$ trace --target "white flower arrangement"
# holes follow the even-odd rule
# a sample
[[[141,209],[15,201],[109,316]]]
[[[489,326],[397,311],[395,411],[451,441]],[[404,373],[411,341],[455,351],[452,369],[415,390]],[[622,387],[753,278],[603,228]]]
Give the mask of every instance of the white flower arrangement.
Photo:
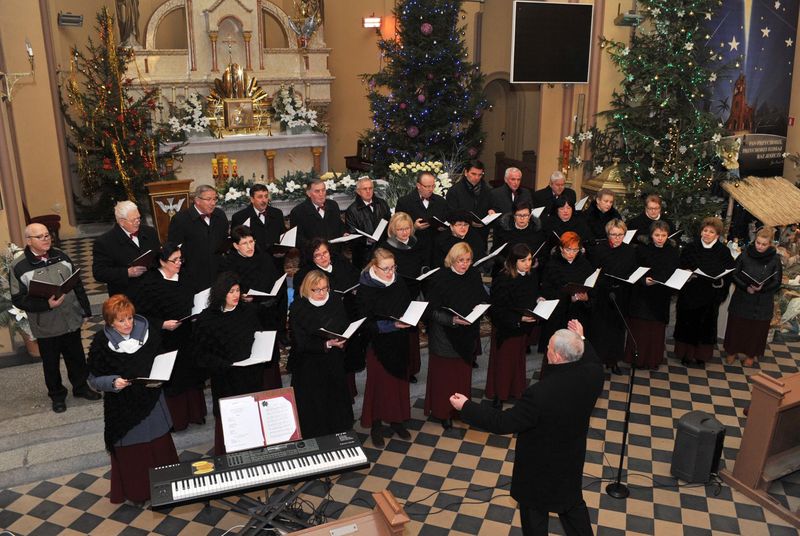
[[[29,339],[33,339],[29,321],[26,312],[19,309],[14,306],[11,299],[10,284],[10,280],[11,266],[16,258],[23,254],[24,249],[13,243],[9,243],[8,248],[0,257],[0,326],[8,327],[13,335],[15,331],[20,332]]]
[[[453,184],[452,180],[446,164],[440,161],[424,161],[422,162],[413,162],[409,163],[397,162],[389,165],[389,176],[387,180],[387,201],[391,205],[396,204],[397,199],[412,191],[416,182],[416,175],[421,171],[429,172],[435,176],[434,194],[444,196]]]
[[[278,92],[273,101],[273,105],[275,116],[285,128],[301,127],[318,128],[317,112],[306,107],[302,99],[295,91],[293,86],[282,87]]]
[[[175,115],[170,116],[168,123],[171,129],[174,134],[197,132],[202,132],[209,128],[209,121],[205,113],[204,101],[200,95],[196,93],[190,93],[181,104],[173,107],[173,111]]]

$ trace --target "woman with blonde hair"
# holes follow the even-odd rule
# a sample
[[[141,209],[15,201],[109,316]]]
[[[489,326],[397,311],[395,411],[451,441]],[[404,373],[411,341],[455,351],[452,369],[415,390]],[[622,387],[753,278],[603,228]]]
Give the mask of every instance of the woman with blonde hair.
[[[461,317],[467,316],[476,305],[488,302],[489,298],[478,270],[472,266],[473,256],[472,248],[465,242],[459,242],[451,247],[444,260],[444,267],[434,274],[428,292],[428,320],[429,358],[425,404],[425,413],[439,419],[446,430],[452,426],[452,418],[458,414],[449,404],[449,397],[455,392],[469,392],[471,385],[472,364],[480,343],[480,321],[470,323]]]

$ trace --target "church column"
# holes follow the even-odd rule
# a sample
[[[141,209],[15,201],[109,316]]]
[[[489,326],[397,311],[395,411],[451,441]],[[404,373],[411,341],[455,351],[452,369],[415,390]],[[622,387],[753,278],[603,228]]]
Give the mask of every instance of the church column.
[[[275,182],[275,162],[274,162],[277,152],[278,151],[272,150],[264,150],[264,154],[266,158],[267,162],[267,176],[268,182]]]
[[[208,33],[210,38],[212,47],[211,46],[212,60],[212,67],[211,72],[218,72],[217,59],[217,45],[218,31],[211,31],[211,29]]]
[[[321,165],[321,155],[323,151],[323,147],[312,147],[311,150],[313,157],[313,167],[317,174],[322,174]]]
[[[251,58],[251,45],[252,31],[243,31],[243,35],[245,47],[246,64],[245,71],[252,71]]]

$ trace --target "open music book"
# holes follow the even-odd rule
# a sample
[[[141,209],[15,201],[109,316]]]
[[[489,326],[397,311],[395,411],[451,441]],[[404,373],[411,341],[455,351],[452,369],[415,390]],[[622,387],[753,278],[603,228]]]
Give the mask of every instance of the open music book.
[[[768,276],[762,280],[760,281],[756,279],[752,276],[746,272],[742,270],[741,273],[747,277],[755,283],[755,286],[759,286],[762,285],[768,280],[777,274],[777,271],[775,271]]]
[[[672,288],[676,290],[680,290],[682,288],[692,275],[692,271],[681,269],[676,269],[674,273],[664,282],[653,279],[654,282]]]
[[[532,212],[532,216],[536,218],[540,218],[544,211],[545,207],[543,205],[542,207],[538,207],[533,209]]]
[[[344,295],[353,292],[360,284],[361,283],[356,283],[356,284],[346,289],[341,290],[333,289],[333,291],[339,294]]]
[[[178,351],[173,351],[157,355],[154,360],[151,370],[147,377],[138,377],[132,380],[135,383],[161,383],[169,380],[172,372]]]
[[[444,309],[449,311],[466,321],[470,323],[474,323],[477,320],[490,308],[490,304],[477,304],[470,313],[465,316],[450,308],[446,306]]]
[[[233,363],[233,366],[242,367],[268,362],[272,359],[276,335],[277,331],[259,331],[255,332],[254,341],[251,348],[251,353],[250,357],[244,360]]]
[[[428,302],[422,301],[411,301],[403,315],[399,317],[389,317],[391,318],[412,326],[416,326],[418,324],[428,305]]]
[[[576,202],[575,205],[574,210],[577,211],[582,211],[584,208],[589,198],[586,196]]]
[[[268,293],[253,289],[249,289],[245,295],[253,297],[257,299],[259,298],[276,297],[280,289],[287,277],[285,272],[281,277],[277,279],[269,293]]]
[[[427,271],[416,278],[417,281],[421,281],[440,270],[440,266]]]
[[[362,238],[363,235],[355,233],[357,234],[342,235],[343,236],[327,241],[331,244],[339,243],[343,243],[357,239]]]
[[[321,328],[319,330],[324,337],[331,339],[344,340],[348,340],[358,329],[363,323],[366,319],[365,317],[351,323],[344,332],[340,334]]]
[[[498,255],[509,243],[505,243],[500,246],[487,255],[476,261],[472,265],[476,267],[486,261]]]
[[[211,289],[210,287],[206,289],[195,294],[193,302],[193,307],[190,315],[183,318],[179,319],[180,322],[191,319],[196,318],[203,311],[208,307],[208,301],[210,294]]]
[[[296,247],[297,231],[296,225],[281,235],[278,243],[273,245],[276,246],[290,248]]]
[[[52,295],[57,299],[73,290],[80,282],[80,268],[78,268],[65,280],[60,284],[55,284],[33,279],[28,283],[28,296],[49,299]]]
[[[623,239],[623,243],[628,244],[630,244],[634,236],[637,232],[637,231],[638,230],[635,229],[631,230],[627,230]]]
[[[534,315],[546,320],[550,317],[557,306],[560,300],[556,299],[552,300],[545,300],[537,303],[537,304],[533,309],[525,308],[520,309],[520,312],[529,316]]]
[[[625,278],[618,277],[605,272],[605,275],[621,281],[623,281],[632,284],[636,283],[642,276],[651,269],[648,267],[638,267],[629,277]]]
[[[138,257],[134,259],[129,263],[129,267],[142,267],[149,268],[151,267],[156,256],[156,252],[150,249]]]
[[[226,451],[230,453],[302,439],[293,387],[277,389],[218,399]]]
[[[727,269],[715,276],[708,275],[701,270],[702,269],[696,268],[693,273],[706,277],[713,280],[717,280],[734,271],[736,269],[734,268]]]
[[[571,282],[564,285],[564,290],[566,290],[569,294],[573,294],[585,292],[590,289],[594,288],[595,284],[601,272],[601,268],[597,268],[591,275],[589,275],[583,283],[573,283]]]
[[[381,219],[377,225],[373,233],[370,234],[357,228],[354,228],[356,232],[363,236],[376,242],[378,242],[383,234],[388,224],[387,220]]]

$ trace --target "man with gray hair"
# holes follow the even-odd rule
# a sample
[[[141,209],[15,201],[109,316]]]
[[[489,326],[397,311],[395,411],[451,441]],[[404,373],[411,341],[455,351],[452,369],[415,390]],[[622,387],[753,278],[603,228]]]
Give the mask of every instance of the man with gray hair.
[[[540,217],[545,218],[553,214],[553,207],[556,200],[562,198],[566,198],[570,205],[574,207],[577,199],[576,192],[572,189],[566,187],[566,179],[563,173],[557,170],[551,174],[549,185],[533,193],[533,207],[545,207],[543,213]]]
[[[216,278],[221,257],[230,247],[228,236],[228,220],[223,210],[217,207],[218,193],[211,185],[199,185],[194,192],[193,205],[175,215],[170,223],[167,241],[182,245],[181,250],[184,261],[180,276],[181,282],[186,283],[191,290],[196,293],[210,287]]]
[[[124,294],[134,300],[142,275],[151,267],[155,265],[160,246],[158,235],[154,228],[142,224],[141,215],[136,204],[126,200],[117,203],[114,209],[115,225],[109,230],[95,239],[93,246],[93,261],[92,268],[94,279],[107,285],[109,295]],[[150,250],[154,253],[147,266],[131,266],[131,262]]]
[[[391,216],[390,208],[385,200],[374,195],[374,183],[370,177],[362,176],[357,182],[355,191],[357,199],[345,210],[345,223],[351,232],[355,233],[357,229],[372,234],[375,230],[381,219],[389,220]],[[375,243],[370,239],[351,241],[353,264],[361,270],[368,262],[368,255]]]
[[[521,186],[522,178],[522,173],[520,169],[515,167],[508,167],[504,174],[504,184],[493,189],[490,193],[490,209],[497,213],[508,214],[512,212],[512,208],[515,204],[526,203],[533,204],[531,192],[526,188]]]
[[[508,410],[503,411],[471,401],[462,394],[456,393],[450,397],[451,405],[461,412],[462,421],[496,434],[518,434],[510,494],[519,503],[523,535],[548,535],[549,511],[557,513],[568,536],[593,534],[588,510],[582,496],[582,476],[591,414],[604,385],[604,371],[592,347],[583,337],[583,326],[575,319],[568,323],[569,329],[558,330],[550,339],[547,350],[548,373],[543,379],[527,388],[518,402]]]

